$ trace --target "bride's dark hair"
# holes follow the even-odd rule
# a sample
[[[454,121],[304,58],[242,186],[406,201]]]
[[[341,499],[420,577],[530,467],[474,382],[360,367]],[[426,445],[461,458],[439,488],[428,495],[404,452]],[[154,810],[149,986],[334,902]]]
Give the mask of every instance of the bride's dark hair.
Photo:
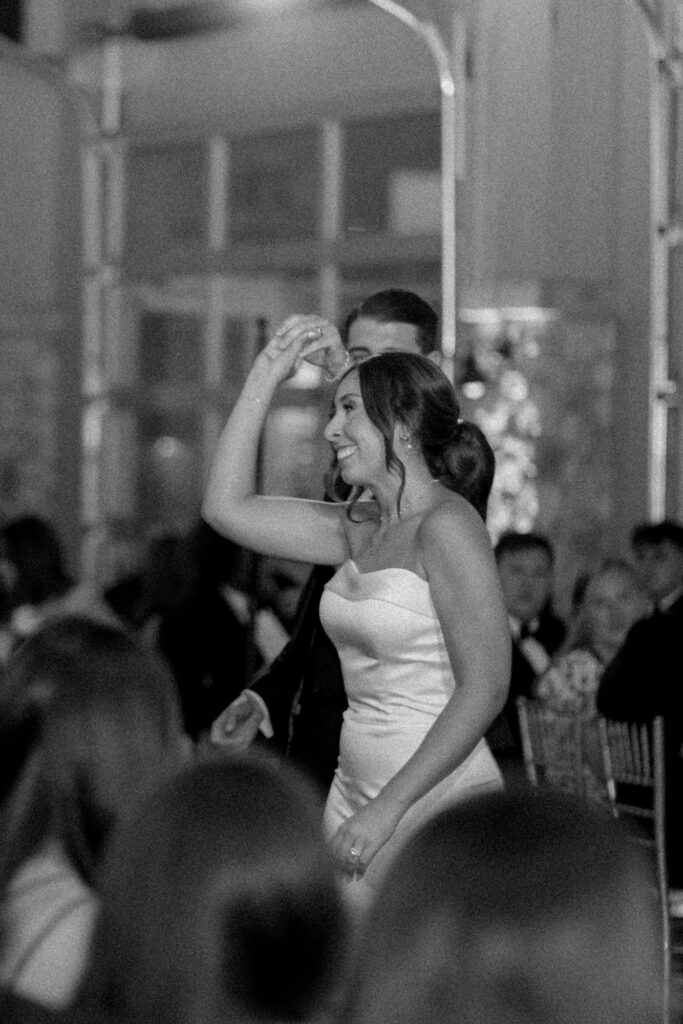
[[[453,387],[448,379],[432,360],[418,354],[398,352],[388,352],[369,358],[353,368],[358,373],[361,395],[367,416],[383,436],[386,468],[400,476],[399,507],[405,481],[405,467],[393,447],[395,424],[400,423],[423,453],[431,475],[449,489],[465,497],[485,521],[488,499],[494,477],[495,459],[490,444],[478,426],[460,418],[460,407]],[[350,500],[349,513],[362,490],[356,487],[349,496],[335,464],[328,479],[328,492],[339,499]]]

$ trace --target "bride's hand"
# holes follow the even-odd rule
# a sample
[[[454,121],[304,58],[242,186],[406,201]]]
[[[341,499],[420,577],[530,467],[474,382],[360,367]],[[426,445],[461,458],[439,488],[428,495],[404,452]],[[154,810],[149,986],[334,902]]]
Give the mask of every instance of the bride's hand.
[[[344,822],[333,836],[331,842],[333,852],[342,870],[343,874],[350,878],[361,878],[374,857],[395,832],[401,816],[383,803],[380,797],[370,801],[359,811]]]
[[[302,360],[306,360],[315,365],[322,366],[327,376],[332,379],[338,376],[349,366],[349,357],[336,327],[324,318],[316,314],[296,314],[289,316],[279,327],[260,355],[267,359],[288,367],[287,375],[298,368]]]

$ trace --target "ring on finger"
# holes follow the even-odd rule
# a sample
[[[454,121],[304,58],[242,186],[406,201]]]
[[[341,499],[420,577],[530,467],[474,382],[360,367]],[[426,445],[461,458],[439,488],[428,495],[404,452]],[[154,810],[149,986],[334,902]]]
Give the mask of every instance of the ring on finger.
[[[361,854],[360,850],[354,847],[351,847],[349,851],[349,855],[353,858],[355,859],[359,858]]]

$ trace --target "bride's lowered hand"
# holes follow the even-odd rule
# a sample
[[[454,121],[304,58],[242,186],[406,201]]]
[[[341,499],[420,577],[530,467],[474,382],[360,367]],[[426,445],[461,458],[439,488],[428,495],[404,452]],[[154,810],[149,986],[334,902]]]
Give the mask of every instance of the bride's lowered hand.
[[[370,801],[341,825],[332,838],[331,844],[334,855],[345,876],[357,879],[362,877],[374,857],[393,835],[402,816],[400,812],[392,807],[380,796]]]

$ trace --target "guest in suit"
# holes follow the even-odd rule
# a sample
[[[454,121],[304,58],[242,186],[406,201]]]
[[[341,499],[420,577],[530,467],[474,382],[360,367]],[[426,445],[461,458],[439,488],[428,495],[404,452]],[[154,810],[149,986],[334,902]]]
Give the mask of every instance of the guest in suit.
[[[636,526],[633,531],[631,541],[637,569],[643,586],[653,602],[653,612],[672,612],[677,616],[683,616],[683,525],[668,519],[655,524],[646,523]]]
[[[287,642],[289,634],[272,609],[254,600],[253,592],[257,587],[254,556],[223,537],[200,520],[184,539],[175,560],[186,563],[184,571],[177,574],[177,590],[159,617],[155,643],[171,668],[178,687],[185,728],[194,741],[202,739],[221,710],[241,693],[246,683],[263,664],[269,664]]]
[[[516,785],[523,776],[523,762],[515,699],[520,696],[532,697],[536,681],[548,668],[565,635],[565,624],[552,610],[554,551],[549,538],[539,533],[525,533],[510,531],[501,536],[495,548],[497,564],[509,616],[510,629],[513,641],[510,690],[504,709],[492,725],[486,737],[508,783]]]
[[[681,684],[681,665],[683,661],[683,524],[666,520],[655,524],[640,524],[633,530],[631,540],[637,569],[643,586],[654,603],[652,612],[634,624],[621,647],[603,673],[597,697],[597,707],[600,714],[619,720],[647,723],[659,714],[664,717],[665,735],[667,812],[670,822],[676,823],[683,793],[683,761],[680,756],[683,740],[683,688]],[[683,886],[683,843],[680,829],[674,826],[667,829],[667,841],[670,881],[678,887]]]

